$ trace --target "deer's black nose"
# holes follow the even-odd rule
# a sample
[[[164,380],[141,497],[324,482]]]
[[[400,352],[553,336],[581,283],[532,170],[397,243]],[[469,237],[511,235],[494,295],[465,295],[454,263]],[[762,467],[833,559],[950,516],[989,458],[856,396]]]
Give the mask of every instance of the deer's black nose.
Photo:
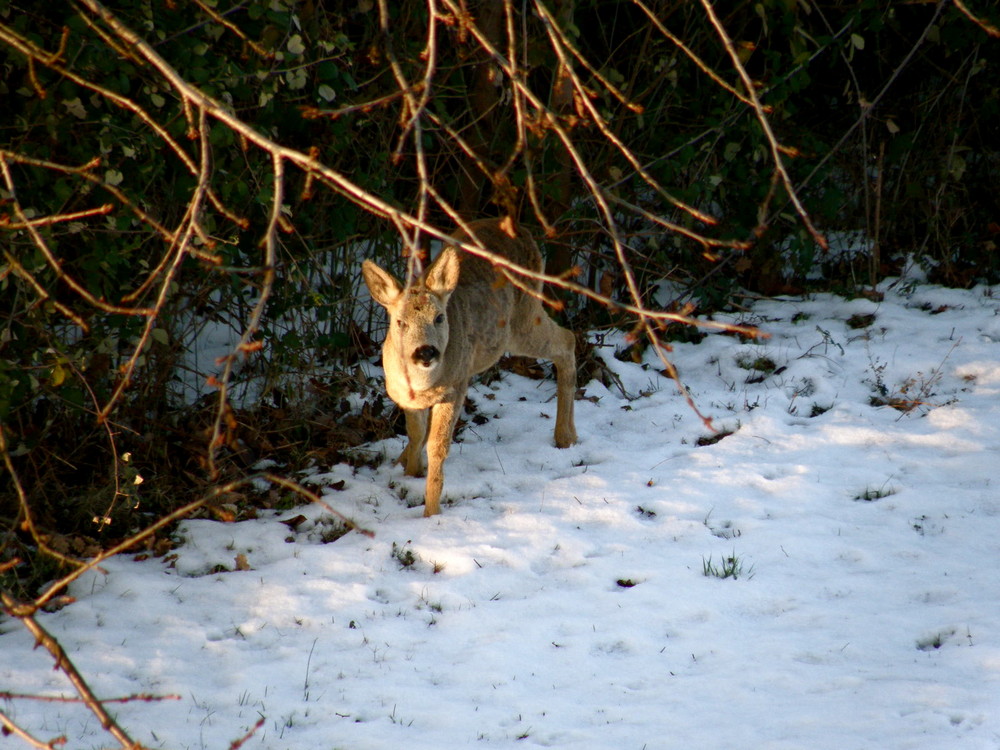
[[[425,345],[418,348],[413,352],[412,357],[415,362],[421,363],[425,366],[429,366],[431,362],[437,359],[440,353],[438,349],[431,345]]]

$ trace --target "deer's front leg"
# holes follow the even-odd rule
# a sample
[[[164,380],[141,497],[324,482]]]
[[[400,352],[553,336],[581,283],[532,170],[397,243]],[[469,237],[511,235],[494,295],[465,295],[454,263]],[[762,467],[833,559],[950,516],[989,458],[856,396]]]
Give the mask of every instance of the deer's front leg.
[[[448,455],[455,425],[465,398],[466,386],[457,390],[454,399],[434,405],[431,410],[427,442],[428,467],[426,484],[424,517],[428,517],[440,513],[440,499],[444,481],[443,464]]]
[[[415,410],[404,409],[408,442],[396,462],[404,466],[404,473],[408,476],[419,477],[423,476],[425,471],[424,454],[428,436],[428,423],[429,409]]]

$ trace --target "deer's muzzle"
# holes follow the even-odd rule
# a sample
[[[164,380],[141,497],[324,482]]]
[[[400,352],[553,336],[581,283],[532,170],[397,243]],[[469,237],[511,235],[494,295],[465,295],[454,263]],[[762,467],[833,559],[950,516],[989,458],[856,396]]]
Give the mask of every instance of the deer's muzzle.
[[[426,345],[418,347],[411,356],[415,363],[421,364],[427,368],[436,360],[440,357],[440,351],[435,347],[431,345]]]

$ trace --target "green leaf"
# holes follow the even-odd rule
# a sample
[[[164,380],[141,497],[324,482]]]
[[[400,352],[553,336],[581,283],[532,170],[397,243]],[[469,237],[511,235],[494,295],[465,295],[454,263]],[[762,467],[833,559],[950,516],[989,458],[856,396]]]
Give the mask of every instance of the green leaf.
[[[340,79],[340,72],[338,67],[332,62],[328,60],[319,63],[316,67],[316,72],[318,80],[326,82],[334,82]]]
[[[297,56],[302,55],[306,49],[301,36],[302,35],[296,34],[291,36],[287,44],[287,48],[290,53]]]
[[[74,98],[63,101],[63,104],[71,115],[78,119],[85,119],[87,115],[86,110],[79,96]]]
[[[966,169],[966,162],[962,156],[955,153],[950,160],[948,170],[951,177],[956,181],[961,181]]]
[[[351,90],[357,90],[358,86],[355,80],[349,71],[343,69],[340,73],[341,77]]]

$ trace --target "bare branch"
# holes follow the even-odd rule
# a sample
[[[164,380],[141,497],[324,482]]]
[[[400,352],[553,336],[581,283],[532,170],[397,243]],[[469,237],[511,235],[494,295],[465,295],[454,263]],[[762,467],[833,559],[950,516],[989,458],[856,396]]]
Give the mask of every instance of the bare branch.
[[[83,699],[76,696],[51,696],[27,694],[5,691],[0,691],[0,699],[7,700],[29,700],[46,703],[82,703]],[[100,702],[104,704],[121,704],[135,702],[153,702],[169,700],[183,700],[182,696],[174,694],[162,695],[157,695],[145,693],[138,693],[132,695],[113,698],[103,698]]]
[[[826,239],[813,224],[805,208],[802,204],[785,166],[783,154],[786,149],[779,144],[774,134],[764,108],[758,97],[753,83],[740,60],[733,43],[715,12],[710,0],[700,0],[709,20],[723,44],[746,90],[755,113],[770,147],[774,167],[781,179],[787,195],[794,205],[799,216],[817,244],[824,249],[828,249],[828,243]]]
[[[955,5],[967,18],[978,26],[991,37],[1000,38],[1000,28],[999,28],[981,17],[974,14],[963,0],[953,0]]]
[[[661,34],[677,47],[701,70],[715,83],[745,104],[753,106],[753,100],[745,96],[727,82],[685,44],[682,40],[672,33],[642,0],[632,0],[646,15]]]
[[[58,669],[65,674],[87,707],[99,721],[103,729],[108,732],[125,748],[132,750],[144,750],[144,746],[134,741],[106,710],[87,682],[59,643],[34,617],[37,607],[33,604],[26,607],[16,602],[5,592],[0,592],[0,602],[8,615],[20,620],[35,638],[37,643],[45,648],[52,656]]]
[[[44,750],[55,750],[67,743],[67,738],[63,735],[46,743],[36,738],[19,726],[9,717],[0,710],[0,725],[2,725],[4,734],[9,733],[18,737],[34,747]]]
[[[553,47],[560,59],[562,68],[569,77],[578,93],[579,106],[585,109],[591,122],[597,125],[602,134],[625,158],[646,183],[671,204],[684,211],[703,223],[713,225],[718,222],[715,218],[681,201],[667,192],[644,168],[638,159],[612,131],[591,100],[589,93],[573,69],[564,51],[564,47],[572,49],[568,39],[555,22],[542,2],[535,0],[536,8],[547,22],[545,26]]]

